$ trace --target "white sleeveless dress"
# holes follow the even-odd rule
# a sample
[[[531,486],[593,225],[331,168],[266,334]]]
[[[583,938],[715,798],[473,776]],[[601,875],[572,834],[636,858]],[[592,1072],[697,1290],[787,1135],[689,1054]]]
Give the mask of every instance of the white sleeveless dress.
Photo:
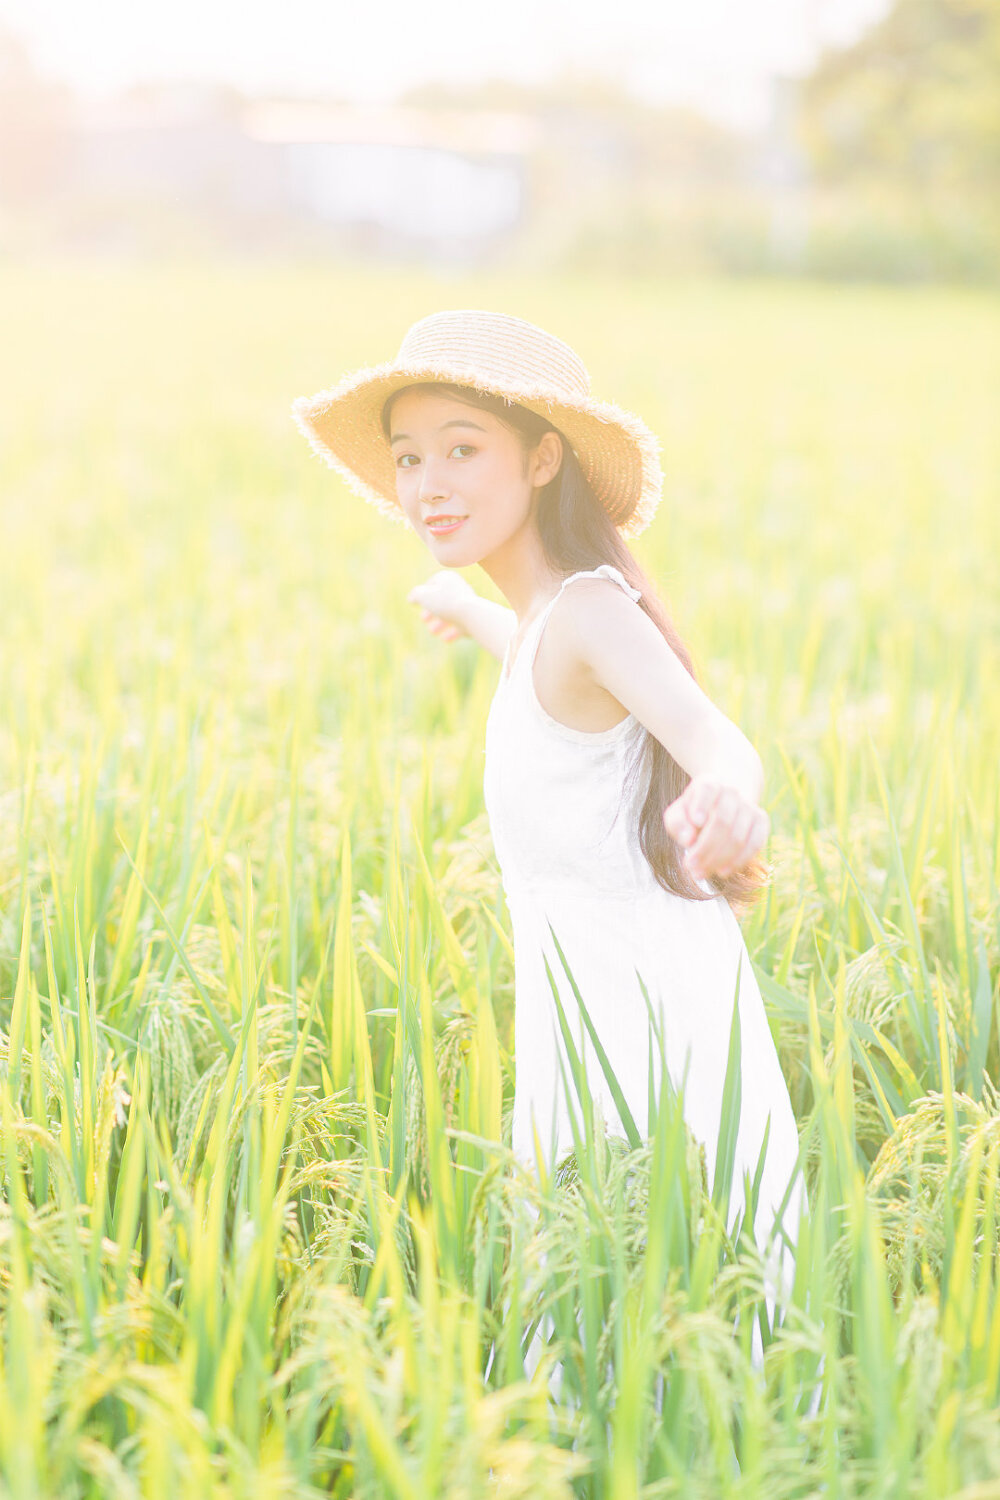
[[[730,1226],[743,1207],[742,1172],[753,1178],[768,1117],[771,1127],[755,1225],[762,1246],[796,1167],[799,1142],[790,1100],[740,927],[726,899],[689,900],[660,887],[638,845],[636,823],[644,792],[640,778],[629,794],[623,784],[627,765],[645,730],[631,713],[610,729],[591,733],[556,722],[542,707],[534,690],[532,668],[546,620],[567,584],[579,577],[611,578],[636,601],[640,596],[615,567],[607,565],[571,575],[526,631],[508,676],[510,646],[490,709],[485,738],[484,797],[512,926],[515,969],[515,1088],[511,1148],[528,1168],[535,1168],[535,1128],[550,1167],[574,1147],[558,1053],[562,1055],[577,1119],[580,1112],[545,964],[546,956],[579,1054],[583,1020],[547,927],[551,923],[640,1133],[648,1137],[649,1023],[637,968],[660,1019],[670,1080],[678,1087],[686,1069],[683,1112],[692,1131],[705,1145],[710,1190],[714,1175],[738,963],[742,959],[739,1005],[742,1048],[742,1099],[730,1209]],[[588,1085],[611,1131],[626,1134],[589,1035],[582,1047]],[[798,1174],[782,1223],[790,1239],[795,1240],[801,1203],[801,1178]],[[659,1098],[658,1050],[654,1041],[652,1064]]]

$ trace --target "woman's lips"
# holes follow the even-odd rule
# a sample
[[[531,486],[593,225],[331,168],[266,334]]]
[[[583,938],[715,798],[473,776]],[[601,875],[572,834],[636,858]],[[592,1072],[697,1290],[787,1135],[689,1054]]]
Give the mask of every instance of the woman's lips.
[[[426,524],[428,529],[437,535],[449,534],[457,529],[467,517],[458,517],[446,524],[433,521],[428,521]]]

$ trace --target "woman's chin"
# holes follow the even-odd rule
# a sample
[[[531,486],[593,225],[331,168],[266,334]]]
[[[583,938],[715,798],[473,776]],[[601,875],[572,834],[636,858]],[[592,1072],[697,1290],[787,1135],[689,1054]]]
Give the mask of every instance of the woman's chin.
[[[444,566],[459,567],[468,566],[478,561],[483,549],[472,539],[459,538],[457,532],[453,537],[447,534],[439,537],[427,532],[426,543],[430,551]],[[458,531],[465,531],[464,526]]]

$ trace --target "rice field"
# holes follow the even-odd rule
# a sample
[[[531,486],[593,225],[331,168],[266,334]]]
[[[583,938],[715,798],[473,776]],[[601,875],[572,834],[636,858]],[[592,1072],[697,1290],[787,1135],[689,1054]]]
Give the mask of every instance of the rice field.
[[[712,1497],[1000,1497],[1000,298],[986,293],[749,282],[444,277],[319,266],[83,266],[0,268],[0,1069],[0,1493],[14,1497],[313,1497],[408,1500]],[[508,920],[482,802],[483,730],[500,665],[467,639],[449,646],[425,632],[405,593],[435,566],[422,544],[346,492],[294,431],[288,406],[355,366],[391,357],[411,321],[442,306],[490,307],[531,318],[571,341],[590,367],[595,395],[639,410],[662,439],[667,488],[657,519],[632,546],[673,612],[705,688],[757,745],[766,766],[772,883],[743,924],[798,1118],[811,1202],[784,1320],[770,1326],[753,1237],[729,1237],[675,1103],[664,1099],[650,1140],[610,1136],[580,1107],[586,1146],[544,1187],[515,1170],[504,1144],[513,1094],[513,972]],[[544,1313],[555,1333],[538,1369],[523,1360]]]

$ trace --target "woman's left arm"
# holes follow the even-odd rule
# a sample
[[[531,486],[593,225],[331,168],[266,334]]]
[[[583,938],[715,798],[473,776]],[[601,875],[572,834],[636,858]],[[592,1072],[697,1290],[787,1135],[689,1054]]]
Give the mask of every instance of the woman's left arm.
[[[566,592],[561,609],[568,642],[582,668],[629,711],[658,739],[692,779],[684,792],[664,810],[664,826],[685,848],[687,867],[697,879],[709,874],[727,874],[743,866],[765,842],[770,829],[769,817],[760,805],[765,781],[761,757],[741,729],[718,708],[696,682],[652,620],[615,586],[608,588],[606,580],[594,580]]]

